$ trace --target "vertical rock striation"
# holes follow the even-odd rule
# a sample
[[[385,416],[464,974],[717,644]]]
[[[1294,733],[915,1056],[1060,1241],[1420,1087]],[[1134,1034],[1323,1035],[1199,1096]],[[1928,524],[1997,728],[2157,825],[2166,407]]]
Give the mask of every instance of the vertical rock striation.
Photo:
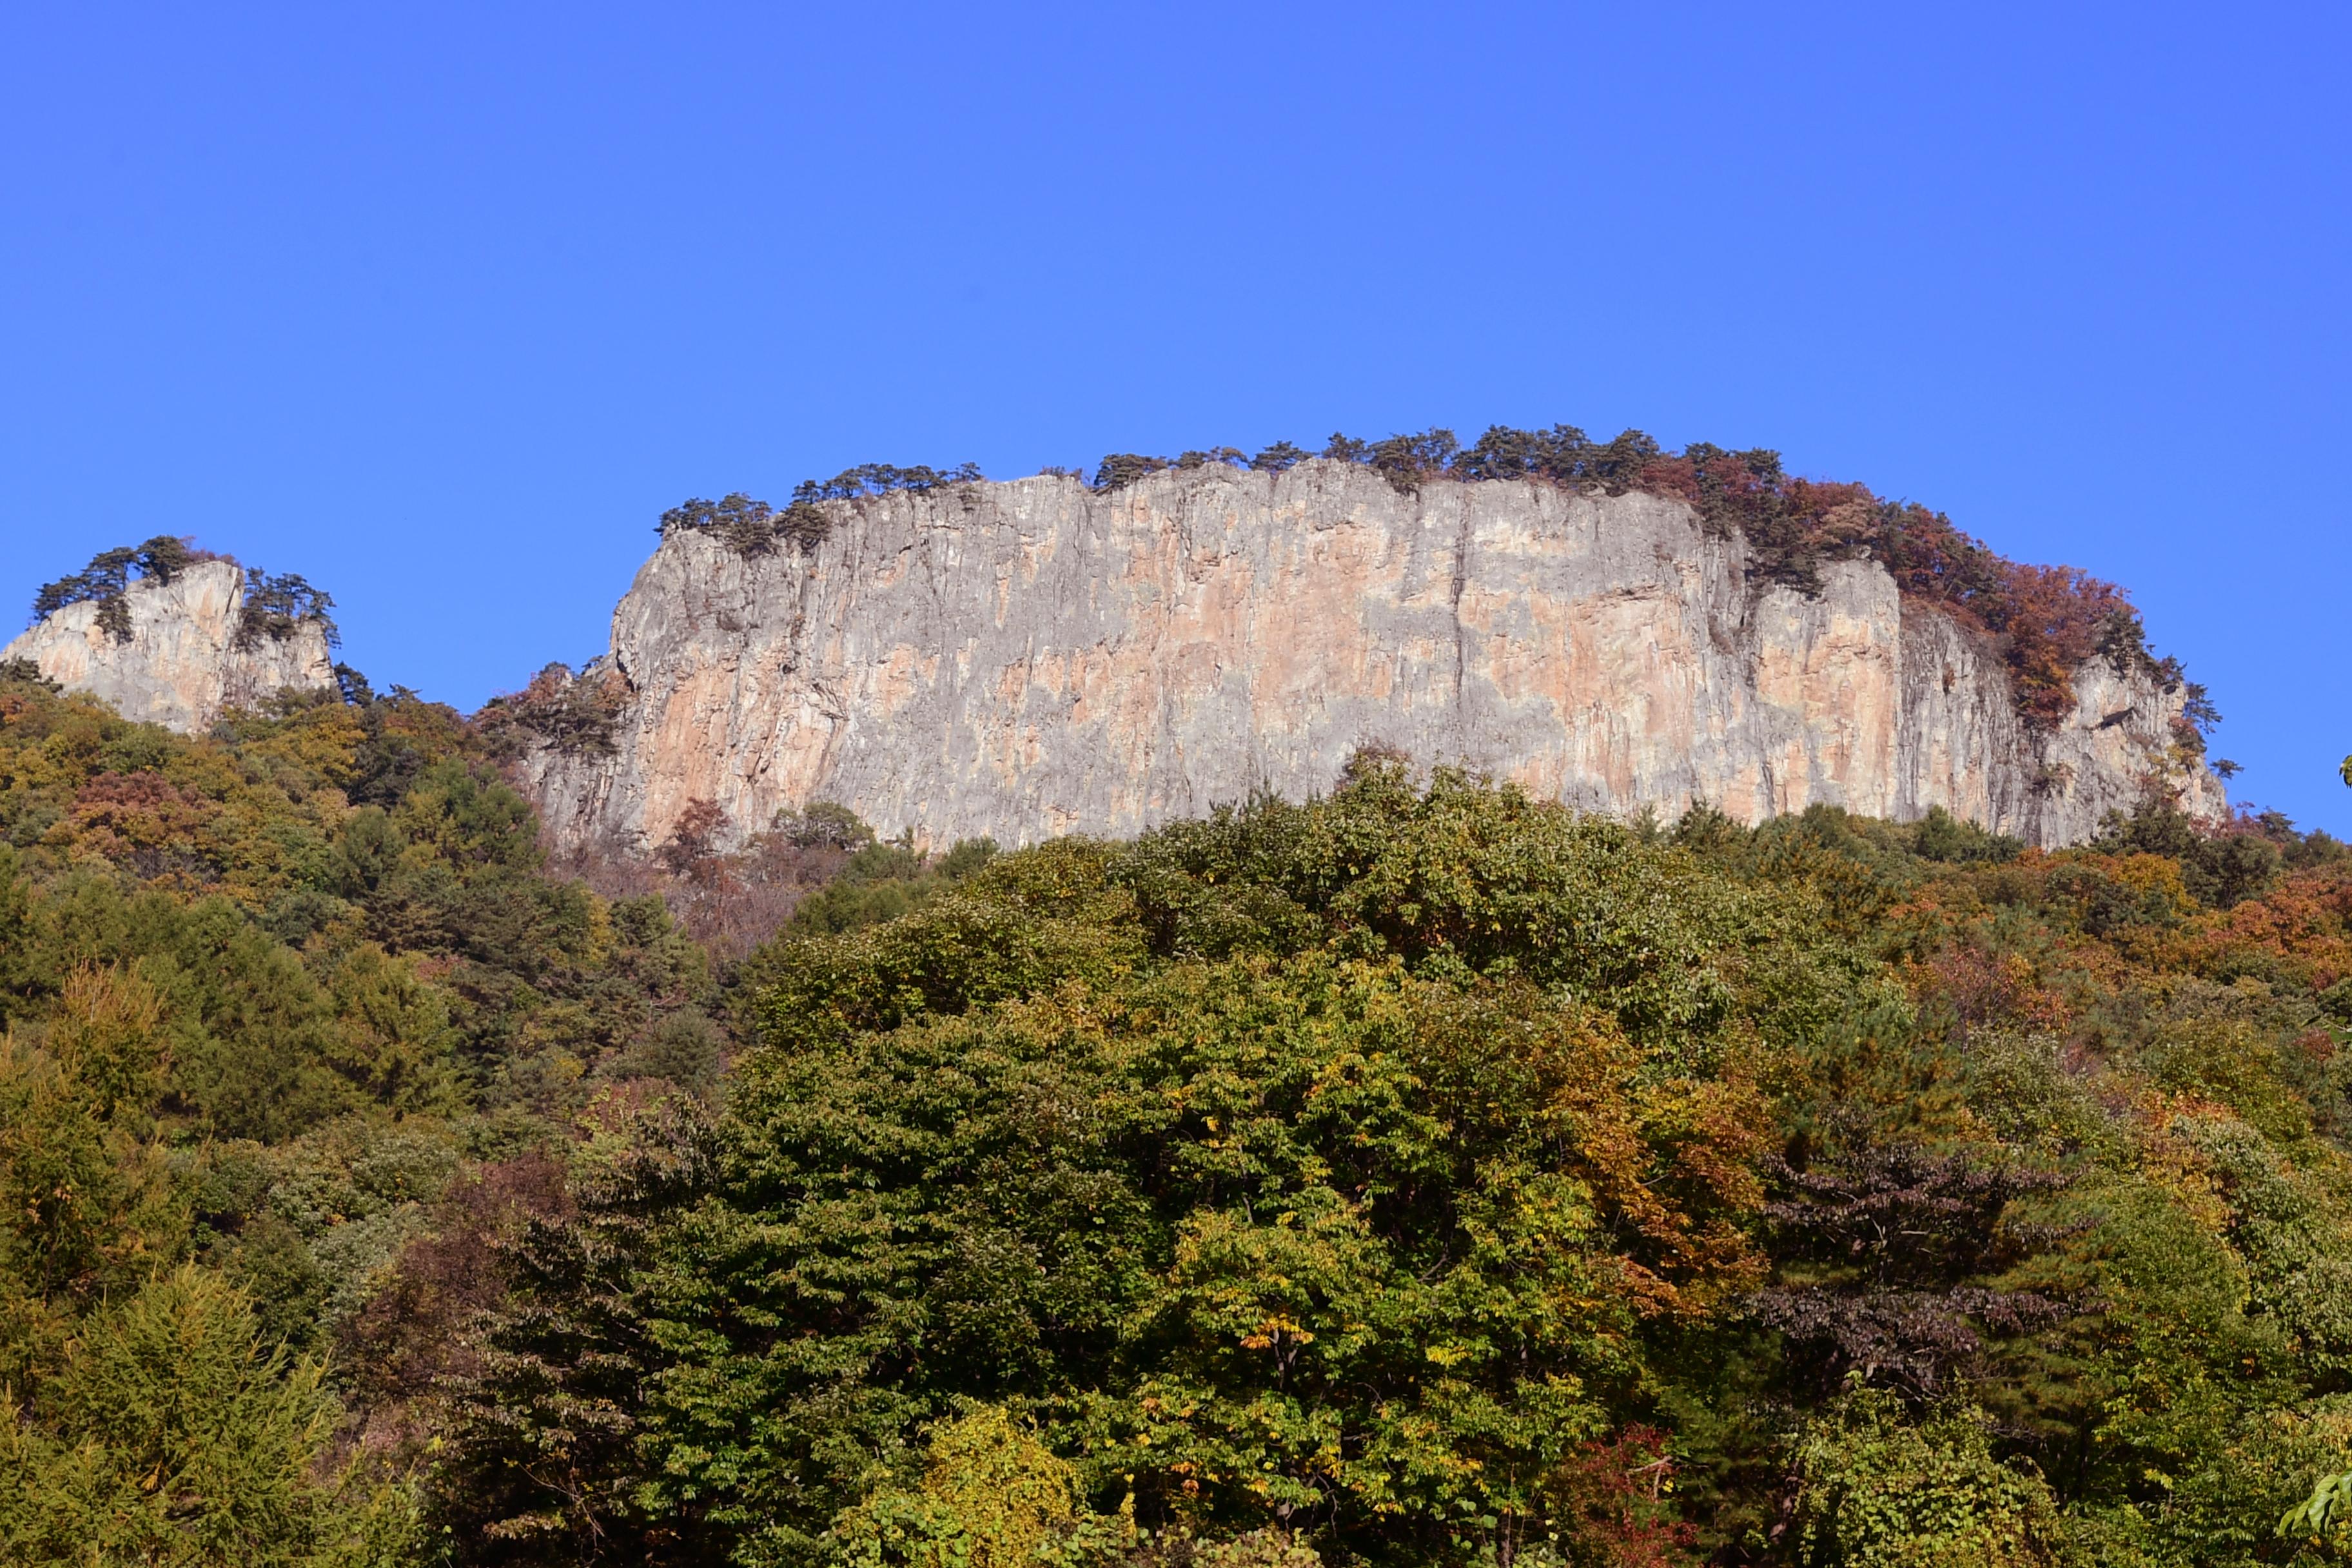
[[[287,637],[238,637],[245,586],[243,571],[232,562],[215,560],[189,565],[165,583],[144,577],[130,584],[124,597],[131,635],[121,639],[99,623],[100,604],[83,601],[59,609],[0,649],[0,658],[29,658],[49,680],[104,699],[130,720],[155,722],[186,733],[207,729],[226,707],[251,707],[286,689],[331,689],[335,683],[331,655],[322,627],[304,620]]]
[[[1682,502],[1640,494],[1597,498],[1528,482],[1436,483],[1405,493],[1359,465],[1310,461],[1277,476],[1217,467],[1160,473],[1107,494],[1054,476],[828,504],[834,526],[821,543],[746,557],[707,533],[673,533],[646,563],[615,614],[612,649],[591,672],[623,693],[609,747],[536,748],[524,766],[553,831],[564,841],[657,846],[691,800],[715,801],[740,835],[820,797],[933,845],[985,833],[1008,845],[1075,831],[1120,836],[1267,789],[1296,797],[1328,789],[1357,746],[1379,742],[1428,763],[1459,763],[1587,810],[1675,814],[1701,800],[1748,821],[1822,803],[1905,820],[1935,806],[2045,846],[2079,840],[2155,782],[2202,816],[2227,809],[2220,784],[2176,738],[2184,698],[2141,661],[2096,659],[2074,673],[2075,711],[2051,729],[2027,726],[1990,639],[1930,606],[1905,601],[1886,572],[1866,560],[1832,564],[1813,592],[1750,582],[1743,540],[1713,532]]]

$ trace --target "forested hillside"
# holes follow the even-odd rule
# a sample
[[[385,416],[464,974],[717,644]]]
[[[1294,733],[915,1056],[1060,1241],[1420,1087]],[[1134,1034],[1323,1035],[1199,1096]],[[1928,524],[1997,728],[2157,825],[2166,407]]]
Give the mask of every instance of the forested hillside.
[[[2352,995],[2352,853],[2272,817],[2207,835],[2155,802],[2086,848],[2045,855],[1939,816],[1900,826],[1821,810],[1747,830],[1704,808],[1675,823],[1604,821],[1370,753],[1326,800],[1258,803],[1135,840],[922,858],[820,807],[722,857],[685,824],[652,866],[549,867],[531,813],[498,771],[511,740],[403,692],[288,703],[184,740],[52,689],[0,671],[0,1557],[38,1563],[1303,1567],[1324,1563],[2233,1564],[2343,1561],[2328,1507],[2282,1519],[2352,1463],[2352,1166],[2345,1144]]]

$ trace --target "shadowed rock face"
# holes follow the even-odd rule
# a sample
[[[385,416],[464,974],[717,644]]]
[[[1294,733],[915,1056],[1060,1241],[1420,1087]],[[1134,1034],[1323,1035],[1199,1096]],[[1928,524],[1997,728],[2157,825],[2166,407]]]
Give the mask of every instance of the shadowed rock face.
[[[1934,806],[2045,846],[2080,840],[2158,777],[2200,816],[2227,809],[2220,781],[2172,745],[2183,699],[2146,671],[2097,660],[2075,673],[2076,711],[2052,731],[2031,731],[2017,714],[2006,669],[1982,636],[1901,595],[1874,563],[1833,564],[1814,594],[1749,584],[1742,540],[1713,536],[1687,506],[1646,495],[1589,498],[1528,482],[1434,483],[1408,495],[1359,466],[1313,461],[1277,476],[1216,468],[1160,474],[1107,495],[1051,476],[836,504],[823,543],[748,559],[700,533],[667,538],[620,605],[603,672],[618,672],[628,690],[608,755],[536,751],[525,769],[560,839],[657,846],[690,800],[716,801],[740,836],[814,798],[844,802],[882,828],[936,845],[985,833],[1008,845],[1075,831],[1118,837],[1266,788],[1295,798],[1329,789],[1355,747],[1377,741],[1426,763],[1462,763],[1582,809],[1674,815],[1702,799],[1746,821],[1822,803],[1908,820]]]
[[[191,565],[164,584],[146,578],[131,583],[125,596],[132,635],[123,641],[98,624],[99,605],[89,602],[67,605],[0,648],[0,658],[28,658],[51,680],[107,700],[127,718],[161,724],[186,733],[206,730],[226,706],[253,706],[286,689],[329,689],[335,684],[331,653],[322,629],[306,621],[284,639],[265,636],[240,648],[236,636],[243,596],[243,573],[231,562],[213,561]]]

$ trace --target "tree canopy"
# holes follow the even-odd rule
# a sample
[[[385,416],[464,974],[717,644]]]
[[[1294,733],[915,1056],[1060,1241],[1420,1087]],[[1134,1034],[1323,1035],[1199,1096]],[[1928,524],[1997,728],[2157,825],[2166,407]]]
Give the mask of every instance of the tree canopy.
[[[1322,799],[1255,802],[1140,837],[927,856],[815,801],[729,853],[683,831],[647,860],[552,864],[530,806],[499,775],[502,726],[346,679],[184,738],[0,670],[0,1555],[27,1561],[1213,1568],[1759,1564],[2314,1565],[2340,1561],[2352,1440],[2352,852],[2269,815],[2202,828],[2154,798],[2080,848],[2044,854],[1939,813],[1900,825],[1821,809],[1749,827],[1697,806],[1670,824],[1583,817],[1502,784],[1367,752]],[[728,879],[797,867],[751,951],[697,938]]]

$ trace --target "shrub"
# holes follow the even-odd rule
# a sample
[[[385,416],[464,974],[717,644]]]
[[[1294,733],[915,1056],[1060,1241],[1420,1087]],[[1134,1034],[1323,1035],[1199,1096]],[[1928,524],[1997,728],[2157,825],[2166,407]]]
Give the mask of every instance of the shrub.
[[[807,479],[794,489],[789,504],[781,510],[743,492],[731,492],[717,502],[695,497],[661,513],[656,531],[665,537],[682,531],[710,532],[746,558],[768,553],[780,540],[808,550],[822,542],[831,528],[831,517],[819,503],[888,494],[902,490],[925,491],[950,484],[973,481],[983,478],[976,464],[967,463],[951,469],[872,464],[849,468],[827,480]]]
[[[503,742],[500,750],[520,751],[526,743],[537,743],[567,756],[607,756],[614,752],[614,733],[631,690],[625,677],[614,667],[574,676],[568,667],[557,661],[543,668],[521,692],[491,699],[474,721],[494,742]]]
[[[38,687],[53,695],[62,692],[62,686],[44,676],[36,661],[23,657],[14,657],[0,661],[0,683],[21,683]]]
[[[717,502],[695,497],[662,513],[656,530],[666,537],[679,531],[711,531],[740,553],[749,556],[765,552],[771,548],[779,532],[779,515],[768,502],[755,500],[743,492],[731,492]]]
[[[1801,1488],[1796,1509],[1794,1561],[1805,1568],[2033,1568],[2053,1562],[2063,1536],[2054,1500],[2042,1478],[2029,1468],[2001,1463],[1992,1452],[1986,1419],[1962,1405],[1912,1426],[1893,1400],[1869,1392],[1854,1393],[1807,1434],[1798,1451]]]
[[[849,1568],[1031,1568],[1044,1549],[1076,1525],[1076,1473],[999,1406],[984,1405],[935,1428],[929,1439],[923,1475],[917,1488],[884,1487],[835,1521],[829,1532],[835,1560]]]
[[[1206,450],[1187,450],[1180,455],[1173,465],[1180,470],[1191,470],[1211,466],[1246,467],[1250,465],[1247,456],[1236,448],[1226,446]]]
[[[799,811],[779,810],[774,818],[771,829],[794,848],[855,850],[877,841],[875,830],[848,807],[828,801],[813,801]]]
[[[236,641],[240,647],[253,647],[264,637],[280,642],[293,636],[303,623],[318,626],[331,648],[340,645],[339,630],[329,614],[333,603],[330,595],[311,585],[299,574],[270,575],[256,568],[246,571],[244,598],[240,610]]]
[[[1132,453],[1113,453],[1101,458],[1091,482],[1091,488],[1102,491],[1114,491],[1127,487],[1149,475],[1175,466],[1171,459]]]

